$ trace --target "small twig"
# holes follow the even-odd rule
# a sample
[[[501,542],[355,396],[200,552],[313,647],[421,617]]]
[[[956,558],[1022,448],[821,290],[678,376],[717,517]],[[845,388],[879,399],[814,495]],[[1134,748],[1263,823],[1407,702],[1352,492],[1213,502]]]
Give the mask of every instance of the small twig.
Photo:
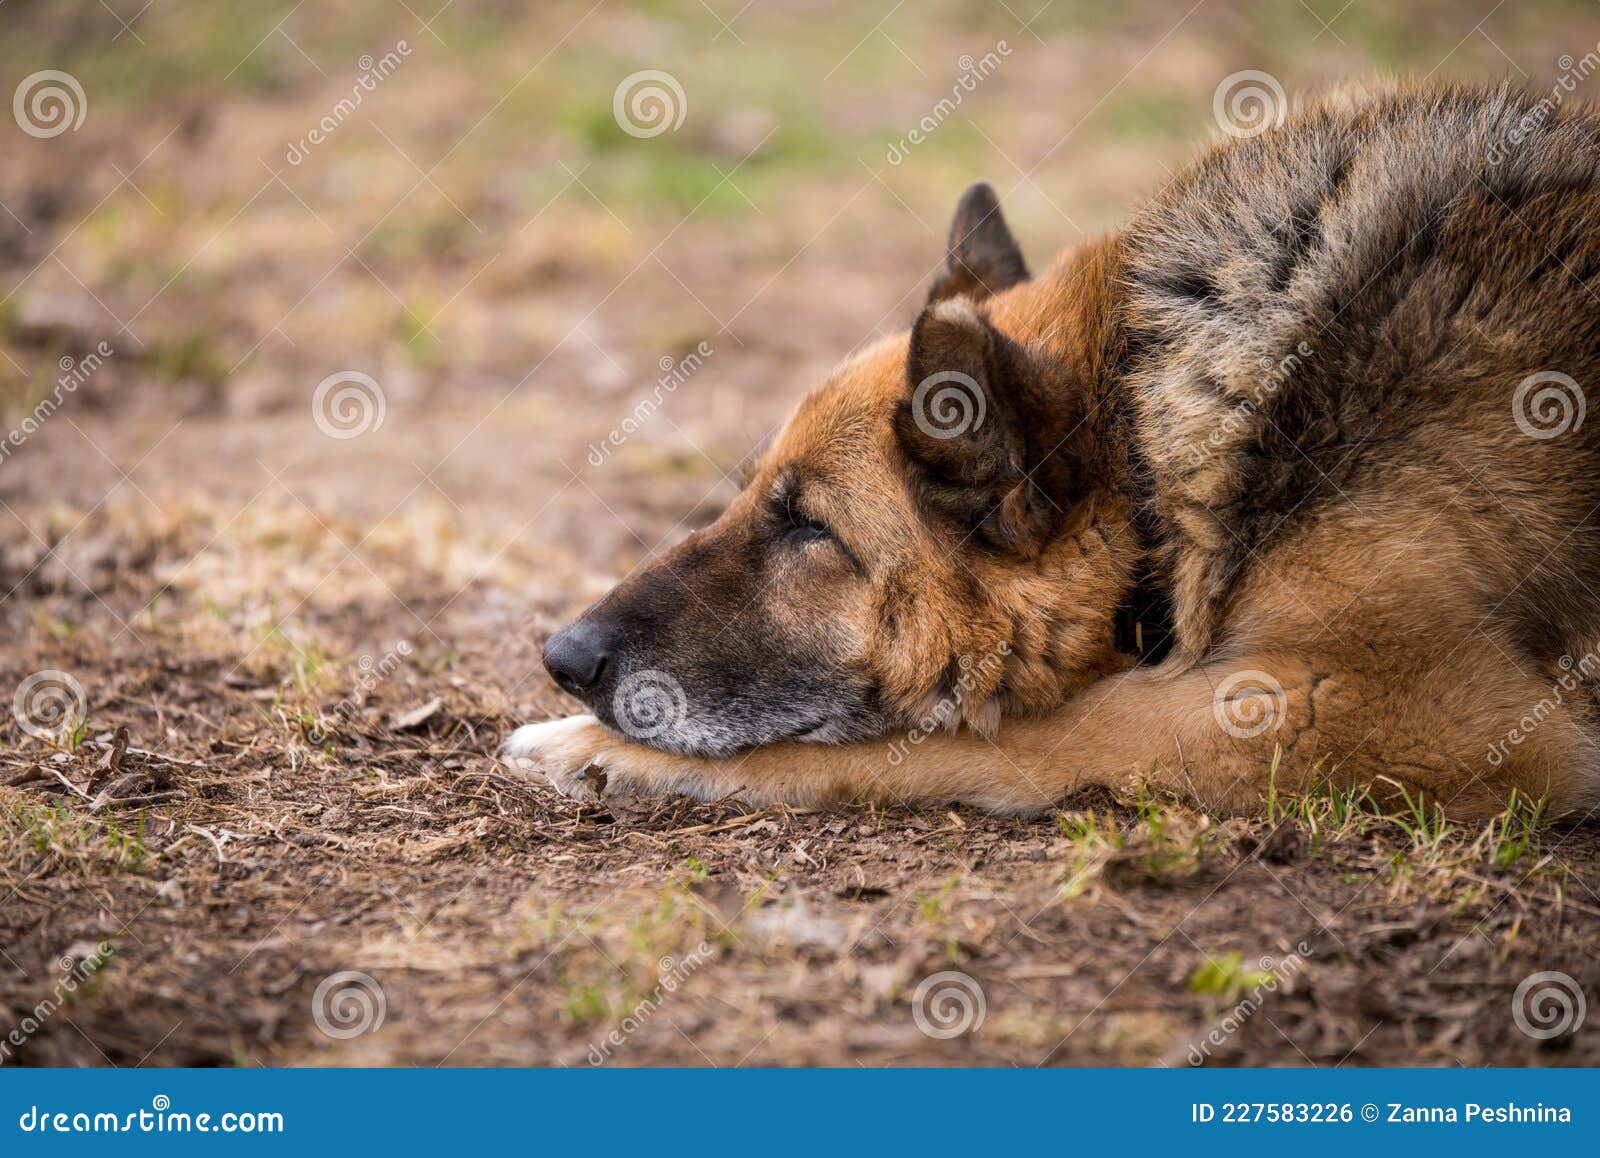
[[[660,848],[668,848],[668,843],[646,832],[635,829],[623,829],[619,835],[623,838],[631,838],[643,839]]]
[[[124,748],[124,755],[132,755],[151,762],[171,764],[203,770],[208,766],[203,762],[187,760],[167,754],[130,746]],[[98,745],[103,750],[109,746],[102,743]]]
[[[764,809],[742,815],[727,821],[697,825],[664,831],[661,836],[705,835],[734,829],[777,814],[776,810]]]
[[[115,800],[132,790],[144,777],[143,773],[134,772],[121,774],[105,785],[91,803],[89,810],[91,814],[101,812]]]
[[[188,799],[188,794],[182,790],[168,790],[133,796],[116,797],[103,804],[98,801],[89,809],[93,814],[107,808],[138,807],[168,803],[175,801]]]
[[[188,826],[188,832],[200,834],[208,839],[214,847],[218,858],[219,865],[227,864],[223,852],[223,843],[206,827],[191,822]],[[224,833],[225,837],[229,834]]]
[[[45,770],[73,794],[85,800],[90,800],[89,794],[75,785],[55,768]]]

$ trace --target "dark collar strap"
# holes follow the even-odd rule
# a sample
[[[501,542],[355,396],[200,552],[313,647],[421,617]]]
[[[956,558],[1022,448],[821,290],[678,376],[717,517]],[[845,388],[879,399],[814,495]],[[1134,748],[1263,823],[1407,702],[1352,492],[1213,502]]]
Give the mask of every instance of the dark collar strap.
[[[1114,622],[1114,645],[1117,651],[1133,656],[1140,667],[1160,662],[1171,649],[1173,626],[1171,603],[1164,586],[1149,568],[1142,566],[1134,584],[1130,587],[1117,611]]]

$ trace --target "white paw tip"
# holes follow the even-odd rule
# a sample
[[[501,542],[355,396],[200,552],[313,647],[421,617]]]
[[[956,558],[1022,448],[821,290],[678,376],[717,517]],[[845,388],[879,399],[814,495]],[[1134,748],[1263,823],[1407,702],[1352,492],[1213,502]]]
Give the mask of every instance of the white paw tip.
[[[523,759],[533,759],[555,742],[595,722],[593,716],[580,715],[523,726],[516,729],[501,746],[499,754],[502,760]]]

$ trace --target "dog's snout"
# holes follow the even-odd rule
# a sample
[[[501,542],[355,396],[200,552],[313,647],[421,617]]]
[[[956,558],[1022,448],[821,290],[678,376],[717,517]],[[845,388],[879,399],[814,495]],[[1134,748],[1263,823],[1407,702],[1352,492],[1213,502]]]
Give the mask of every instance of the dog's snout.
[[[579,696],[598,682],[609,658],[607,632],[592,620],[581,619],[551,636],[544,648],[543,661],[549,673],[561,688],[571,694]]]

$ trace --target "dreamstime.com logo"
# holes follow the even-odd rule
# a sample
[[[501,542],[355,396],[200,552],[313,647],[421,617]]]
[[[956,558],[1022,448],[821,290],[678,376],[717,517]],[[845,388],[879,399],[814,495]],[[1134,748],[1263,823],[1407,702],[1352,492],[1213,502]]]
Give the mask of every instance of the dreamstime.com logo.
[[[674,994],[699,967],[711,959],[714,947],[702,940],[695,949],[679,958],[664,955],[658,963],[658,982],[622,1019],[604,1038],[590,1046],[587,1056],[590,1066],[601,1066],[640,1029],[661,1006],[667,996]]]
[[[1230,136],[1242,139],[1254,137],[1282,123],[1287,111],[1287,100],[1284,88],[1274,76],[1261,70],[1242,70],[1225,77],[1214,92],[1213,113],[1220,128]]]
[[[374,92],[382,81],[388,78],[412,52],[411,46],[402,38],[391,51],[376,59],[370,54],[363,54],[358,61],[360,74],[352,85],[349,97],[341,97],[305,136],[288,144],[285,156],[289,164],[297,166],[306,160],[313,148],[328,140],[364,101],[365,95]]]
[[[391,676],[412,654],[413,648],[409,640],[400,640],[395,647],[376,660],[370,655],[360,655],[357,664],[359,673],[354,691],[338,703],[329,713],[321,717],[306,731],[307,739],[314,744],[324,744],[344,726],[360,709],[372,691]]]
[[[978,382],[971,376],[958,371],[939,371],[923,379],[914,390],[911,402],[912,417],[919,430],[930,438],[946,440],[958,437],[981,428],[986,415],[986,398]]]
[[[1586,1000],[1582,986],[1570,975],[1557,971],[1542,971],[1530,975],[1517,986],[1512,998],[1512,1015],[1517,1028],[1527,1036],[1536,1040],[1547,1040],[1576,1033],[1583,1026],[1586,1016]]]
[[[1306,941],[1302,941],[1278,958],[1263,956],[1259,962],[1259,969],[1253,975],[1253,982],[1224,1014],[1190,1045],[1186,1059],[1190,1066],[1201,1066],[1263,1007],[1268,997],[1290,983],[1301,971],[1313,951]]]
[[[888,764],[899,767],[915,747],[940,730],[955,732],[963,718],[963,705],[973,699],[975,688],[991,689],[995,687],[1006,660],[1013,653],[1009,643],[1002,640],[994,651],[976,660],[969,654],[960,655],[957,665],[960,673],[949,692],[922,713],[902,739],[888,742]]]
[[[13,111],[17,125],[28,135],[42,139],[52,138],[68,131],[76,131],[83,125],[87,112],[87,99],[81,84],[71,74],[58,70],[49,69],[36,72],[24,78],[14,92]]]
[[[655,669],[646,669],[631,674],[620,681],[613,697],[613,709],[616,727],[631,738],[642,741],[656,738],[677,728],[687,719],[688,711],[687,697],[680,683],[669,673]]]
[[[980,1029],[986,1016],[986,999],[980,984],[969,975],[958,971],[941,971],[922,980],[914,991],[912,999],[913,1019],[918,1029],[928,1037],[938,1040],[949,1040]]]
[[[1549,440],[1579,429],[1586,415],[1586,398],[1583,390],[1572,377],[1557,371],[1539,371],[1523,379],[1514,392],[1511,409],[1515,425],[1528,437],[1540,440]]]
[[[12,714],[22,731],[35,739],[57,740],[69,735],[82,725],[87,715],[86,694],[80,682],[69,673],[52,668],[30,674],[17,686],[12,703]]]
[[[685,92],[676,78],[663,71],[651,69],[633,73],[623,79],[614,91],[613,111],[616,122],[623,131],[637,138],[650,138],[680,128],[687,116],[687,102]]]
[[[70,949],[57,961],[62,975],[54,984],[49,993],[23,1012],[21,1019],[0,1038],[0,1064],[10,1061],[16,1051],[25,1046],[53,1015],[89,985],[93,977],[105,967],[115,950],[109,942],[101,940],[84,953],[76,948]]]
[[[1510,748],[1522,745],[1545,722],[1558,713],[1566,702],[1568,694],[1579,693],[1600,671],[1600,653],[1590,650],[1576,660],[1569,655],[1562,655],[1558,661],[1559,674],[1550,688],[1549,694],[1543,697],[1509,728],[1504,738],[1490,743],[1486,753],[1486,760],[1491,766],[1499,767],[1510,754]]]
[[[1256,427],[1256,417],[1280,391],[1285,383],[1293,379],[1315,351],[1306,341],[1299,341],[1291,352],[1275,360],[1267,356],[1262,357],[1260,364],[1263,376],[1251,382],[1246,395],[1231,406],[1220,422],[1210,427],[1203,441],[1190,444],[1186,449],[1186,457],[1191,468],[1201,467],[1223,448],[1236,446],[1243,433]]]
[[[284,1114],[276,1111],[227,1111],[219,1113],[172,1110],[172,1099],[167,1094],[155,1094],[149,1107],[127,1112],[57,1110],[33,1104],[18,1117],[18,1127],[23,1133],[96,1134],[283,1133],[285,1129]]]
[[[967,95],[975,92],[980,82],[990,76],[1012,52],[1006,40],[1000,39],[993,50],[976,59],[970,54],[964,54],[956,61],[961,71],[948,96],[943,97],[902,137],[888,146],[886,159],[891,166],[897,166],[905,161],[912,148],[926,141],[963,103]]]
[[[370,375],[354,370],[343,370],[327,376],[316,386],[312,399],[312,412],[314,421],[321,432],[329,437],[341,440],[351,439],[380,429],[386,415],[386,397],[380,385]]]
[[[662,356],[658,363],[661,372],[650,395],[642,398],[614,429],[602,441],[589,445],[587,459],[595,468],[603,465],[614,449],[621,447],[632,435],[642,429],[661,407],[667,395],[675,393],[704,363],[716,351],[706,342],[701,340],[693,350],[680,358],[675,359],[669,355]]]
[[[1518,151],[1520,146],[1554,118],[1569,96],[1600,69],[1600,44],[1576,61],[1570,53],[1558,57],[1557,64],[1562,71],[1546,95],[1503,130],[1501,137],[1490,142],[1486,155],[1489,164],[1497,166]]]
[[[1286,706],[1286,694],[1280,682],[1269,673],[1252,668],[1227,675],[1217,686],[1213,695],[1212,707],[1215,720],[1228,734],[1241,739],[1253,738],[1279,725]]]
[[[341,971],[328,976],[317,986],[312,999],[312,1015],[317,1028],[332,1039],[347,1040],[380,1029],[385,1019],[387,1008],[385,995],[378,981],[366,973],[355,971]]]
[[[31,409],[0,443],[0,463],[4,462],[50,419],[61,408],[65,401],[94,376],[116,352],[108,342],[101,340],[94,349],[76,359],[70,355],[62,355],[58,362],[59,374],[51,391],[41,396]]]

